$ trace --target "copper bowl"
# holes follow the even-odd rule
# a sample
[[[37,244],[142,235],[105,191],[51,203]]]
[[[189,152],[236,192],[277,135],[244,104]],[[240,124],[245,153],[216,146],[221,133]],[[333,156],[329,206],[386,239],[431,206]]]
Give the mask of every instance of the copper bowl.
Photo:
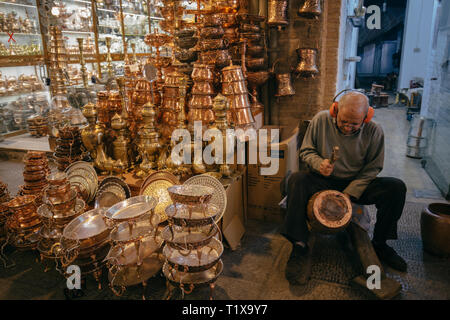
[[[199,32],[199,38],[201,39],[210,38],[208,39],[215,38],[221,38],[224,34],[224,29],[221,27],[203,27],[205,28],[201,28]]]
[[[8,202],[3,204],[7,206],[13,213],[17,212],[18,213],[25,212],[23,211],[28,212],[31,208],[31,210],[35,209],[35,202],[36,196],[32,195],[27,195],[23,196],[20,196],[16,197]]]
[[[211,95],[204,95],[194,94],[196,95],[192,95],[191,99],[189,100],[189,104],[188,104],[190,108],[197,108],[212,107],[213,105],[213,101]]]
[[[214,79],[214,65],[208,64],[194,64],[194,67],[191,76],[192,80],[197,81],[213,81]]]
[[[229,101],[229,108],[232,109],[239,109],[246,108],[250,107],[250,102],[248,96],[248,94],[242,94],[240,95],[226,95]]]
[[[37,151],[28,151],[24,158],[25,159],[37,159],[46,158],[46,156],[45,152]]]
[[[214,112],[210,109],[199,109],[191,108],[188,113],[187,118],[189,123],[194,123],[194,121],[201,121],[204,123],[211,123],[215,121],[215,116]]]
[[[67,212],[74,210],[76,203],[77,196],[78,194],[74,187],[72,188],[68,194],[66,196],[62,197],[47,197],[45,193],[44,192],[43,202],[49,206],[51,210],[54,214],[64,214]]]
[[[48,166],[44,164],[40,164],[42,165],[25,165],[24,171],[29,173],[42,171],[44,170],[45,172],[48,168]]]
[[[196,81],[193,86],[191,93],[194,95],[198,94],[203,95],[214,95],[215,93],[214,87],[211,82],[205,81]]]
[[[246,94],[248,93],[247,88],[244,81],[235,81],[231,82],[223,82],[222,85],[222,94],[227,95],[242,94]]]
[[[70,182],[65,183],[67,184],[59,185],[49,185],[44,191],[45,195],[50,198],[63,198],[67,196],[70,192],[71,187]]]

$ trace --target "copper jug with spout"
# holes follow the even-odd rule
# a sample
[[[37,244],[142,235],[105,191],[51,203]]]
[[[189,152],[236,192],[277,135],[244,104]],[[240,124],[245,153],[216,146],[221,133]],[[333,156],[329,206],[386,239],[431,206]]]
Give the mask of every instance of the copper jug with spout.
[[[295,67],[295,72],[299,75],[305,77],[312,77],[318,74],[319,72],[316,62],[317,50],[315,49],[306,48],[302,49],[298,48],[297,51],[300,61],[296,68]]]
[[[282,26],[286,26],[289,23],[287,19],[286,13],[287,9],[287,0],[269,0],[268,5],[268,18],[267,22],[270,27],[278,27],[280,30]]]
[[[300,8],[298,11],[298,15],[304,17],[309,18],[313,18],[318,17],[322,13],[320,1],[322,0],[305,0],[304,4]]]

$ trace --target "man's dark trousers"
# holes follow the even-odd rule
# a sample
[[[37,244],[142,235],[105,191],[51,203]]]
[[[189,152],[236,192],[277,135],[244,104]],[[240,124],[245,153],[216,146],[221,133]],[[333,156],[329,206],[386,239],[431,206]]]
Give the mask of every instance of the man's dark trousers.
[[[284,223],[281,230],[282,234],[292,241],[301,241],[307,243],[309,232],[307,225],[307,203],[311,196],[320,191],[325,190],[332,190],[343,191],[352,180],[345,180],[327,177],[311,171],[302,171],[293,174],[289,177],[288,184],[287,212]],[[405,201],[406,191],[406,187],[403,181],[397,178],[385,177],[377,177],[371,182],[358,200],[353,200],[354,203],[365,205],[375,204],[377,208],[377,215],[374,233],[373,240],[379,243],[383,243],[387,240],[392,239],[397,239],[397,223],[401,216]]]

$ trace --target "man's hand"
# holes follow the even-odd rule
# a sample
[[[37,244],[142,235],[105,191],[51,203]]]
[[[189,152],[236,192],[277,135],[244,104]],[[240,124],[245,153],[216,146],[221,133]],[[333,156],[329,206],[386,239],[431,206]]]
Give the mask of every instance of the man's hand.
[[[330,163],[330,161],[329,159],[324,159],[320,165],[320,167],[319,171],[322,175],[326,177],[330,176],[334,169],[334,165]]]

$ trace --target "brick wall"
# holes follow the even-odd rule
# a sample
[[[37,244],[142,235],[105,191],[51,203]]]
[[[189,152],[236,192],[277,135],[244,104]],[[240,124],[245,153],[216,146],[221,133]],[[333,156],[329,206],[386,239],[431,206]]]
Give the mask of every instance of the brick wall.
[[[341,0],[322,0],[322,15],[316,21],[298,17],[297,12],[299,8],[303,4],[303,0],[290,0],[288,8],[289,25],[281,31],[272,28],[269,33],[269,65],[279,58],[281,63],[277,64],[276,73],[287,73],[291,67],[295,67],[298,63],[297,48],[318,48],[317,64],[321,73],[314,79],[309,78],[305,79],[292,76],[293,84],[296,92],[295,96],[278,98],[274,96],[276,90],[274,78],[268,87],[269,101],[270,124],[289,126],[296,126],[300,120],[310,119],[319,111],[328,108],[335,94],[338,65],[339,33],[340,26]]]

